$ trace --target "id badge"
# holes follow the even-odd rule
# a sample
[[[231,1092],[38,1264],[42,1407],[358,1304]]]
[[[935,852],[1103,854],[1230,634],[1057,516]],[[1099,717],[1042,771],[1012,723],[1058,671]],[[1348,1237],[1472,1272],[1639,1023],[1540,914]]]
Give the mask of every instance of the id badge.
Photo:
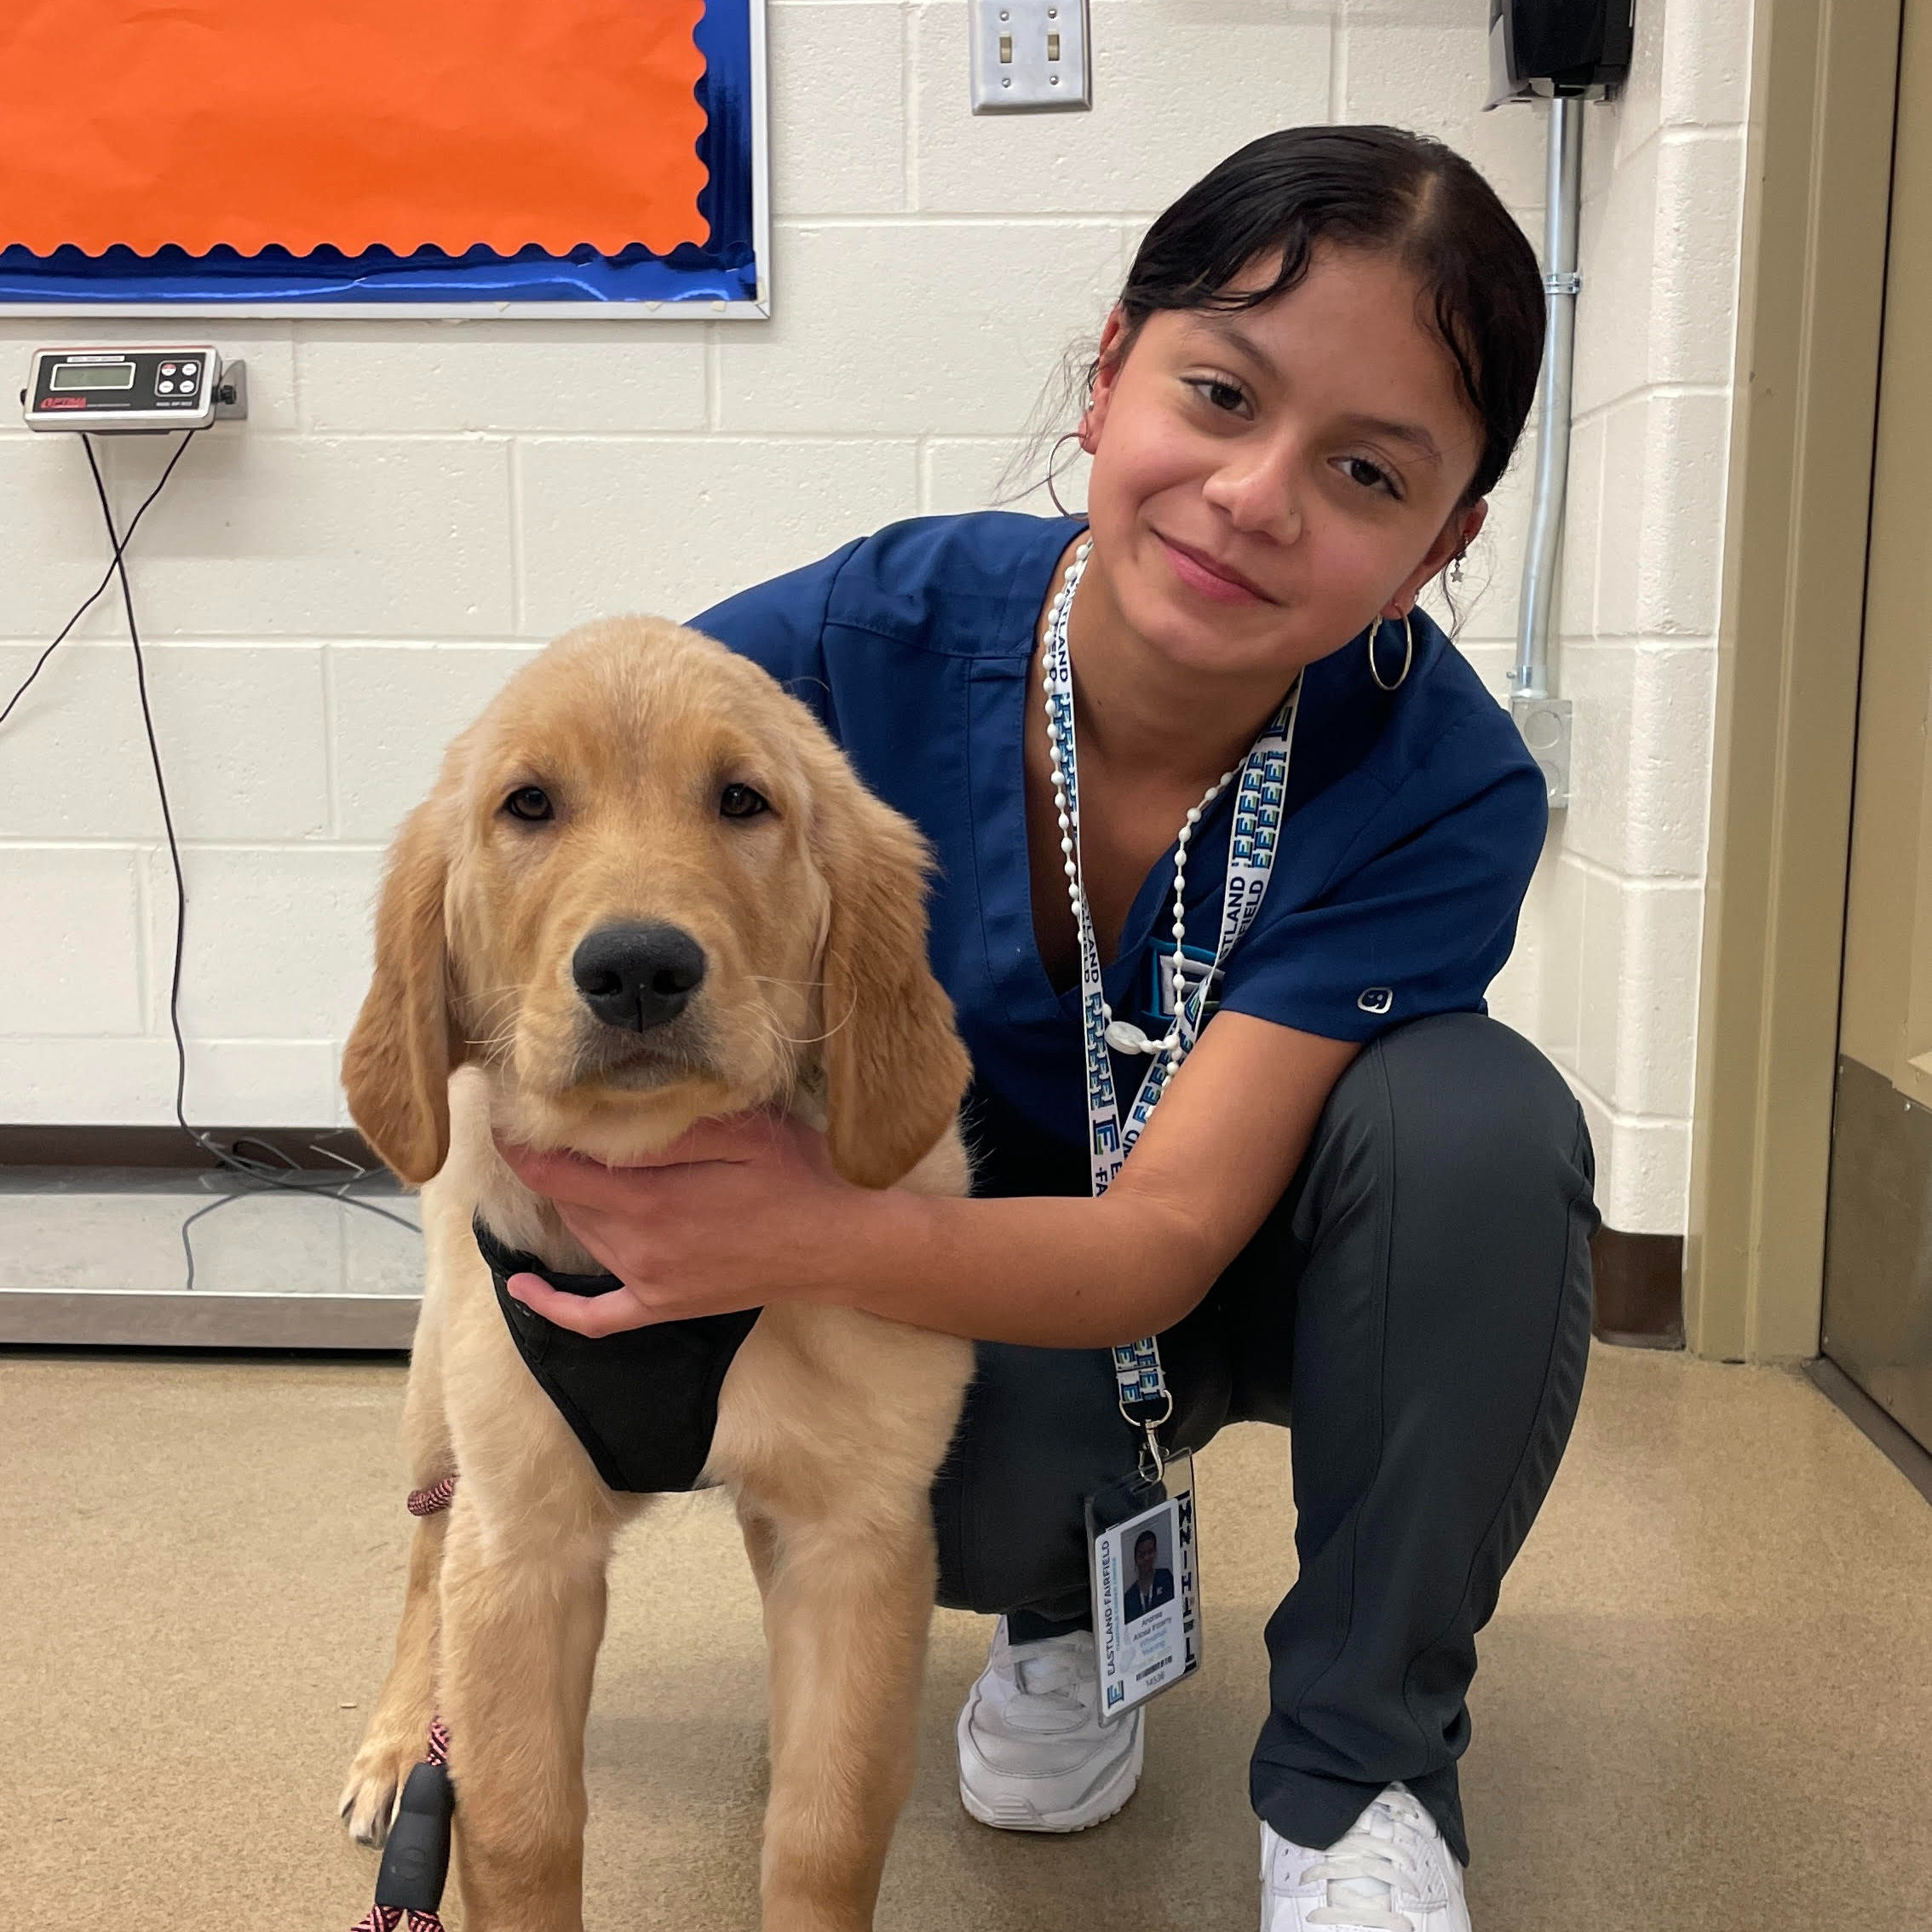
[[[1201,1618],[1191,1453],[1182,1450],[1168,1456],[1159,1475],[1151,1481],[1137,1473],[1086,1499],[1095,1647],[1101,1681],[1100,1721],[1112,1724],[1153,1695],[1176,1686],[1199,1669],[1201,1659]]]

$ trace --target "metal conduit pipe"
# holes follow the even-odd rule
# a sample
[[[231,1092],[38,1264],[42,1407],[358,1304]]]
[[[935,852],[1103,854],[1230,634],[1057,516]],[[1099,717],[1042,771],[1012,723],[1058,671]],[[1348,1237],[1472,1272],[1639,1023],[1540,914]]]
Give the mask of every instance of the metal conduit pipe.
[[[1536,478],[1521,588],[1517,662],[1510,678],[1512,714],[1544,771],[1552,808],[1569,801],[1570,704],[1553,692],[1551,635],[1556,603],[1570,446],[1576,301],[1582,284],[1577,270],[1584,101],[1578,96],[1558,95],[1550,101],[1546,174],[1545,250],[1546,334],[1538,395],[1539,424]]]

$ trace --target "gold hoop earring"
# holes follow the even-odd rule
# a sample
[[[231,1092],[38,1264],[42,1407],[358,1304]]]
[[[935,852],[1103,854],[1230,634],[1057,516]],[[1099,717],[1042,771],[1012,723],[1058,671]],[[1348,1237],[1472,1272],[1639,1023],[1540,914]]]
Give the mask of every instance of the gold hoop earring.
[[[1412,622],[1411,613],[1405,613],[1401,620],[1404,627],[1405,653],[1402,667],[1395,680],[1391,682],[1382,679],[1377,662],[1376,647],[1380,630],[1386,619],[1378,614],[1369,633],[1367,653],[1371,676],[1377,686],[1385,692],[1393,693],[1405,682],[1412,667],[1413,656]]]
[[[1055,440],[1049,455],[1045,485],[1049,499],[1062,516],[1073,517],[1084,514],[1069,509],[1060,499],[1056,487],[1058,456],[1066,443],[1070,440],[1078,441],[1080,432],[1077,429],[1065,433]]]

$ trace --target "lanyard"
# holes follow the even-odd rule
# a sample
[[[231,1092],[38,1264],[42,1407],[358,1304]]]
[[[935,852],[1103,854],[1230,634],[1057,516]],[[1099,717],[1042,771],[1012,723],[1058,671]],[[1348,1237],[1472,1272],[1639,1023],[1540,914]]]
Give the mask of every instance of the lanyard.
[[[1155,1055],[1121,1124],[1106,1029],[1107,1009],[1097,942],[1083,888],[1077,907],[1091,1187],[1096,1199],[1113,1182],[1142,1132],[1176,1068],[1199,1037],[1210,989],[1232,950],[1256,917],[1273,869],[1301,687],[1300,678],[1256,741],[1243,766],[1236,797],[1220,932],[1212,968],[1177,998],[1171,1045]],[[1113,1348],[1119,1407],[1130,1426],[1144,1429],[1156,1475],[1162,1460],[1155,1431],[1173,1412],[1155,1337],[1150,1336]],[[1046,694],[1061,745],[1067,814],[1078,860],[1079,824],[1074,710],[1067,629],[1072,599],[1067,596],[1057,606],[1046,642],[1044,669]]]

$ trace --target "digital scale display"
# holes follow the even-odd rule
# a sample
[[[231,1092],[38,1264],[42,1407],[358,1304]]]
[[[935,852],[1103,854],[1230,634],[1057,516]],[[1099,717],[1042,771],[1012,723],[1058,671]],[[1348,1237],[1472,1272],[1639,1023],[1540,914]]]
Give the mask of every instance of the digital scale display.
[[[132,362],[102,365],[58,363],[53,366],[49,385],[54,390],[132,389],[136,371]]]
[[[44,348],[33,352],[29,386],[21,397],[30,428],[68,430],[97,429],[154,433],[207,427],[215,419],[222,377],[220,360],[210,345],[197,344],[125,348],[106,345]]]

